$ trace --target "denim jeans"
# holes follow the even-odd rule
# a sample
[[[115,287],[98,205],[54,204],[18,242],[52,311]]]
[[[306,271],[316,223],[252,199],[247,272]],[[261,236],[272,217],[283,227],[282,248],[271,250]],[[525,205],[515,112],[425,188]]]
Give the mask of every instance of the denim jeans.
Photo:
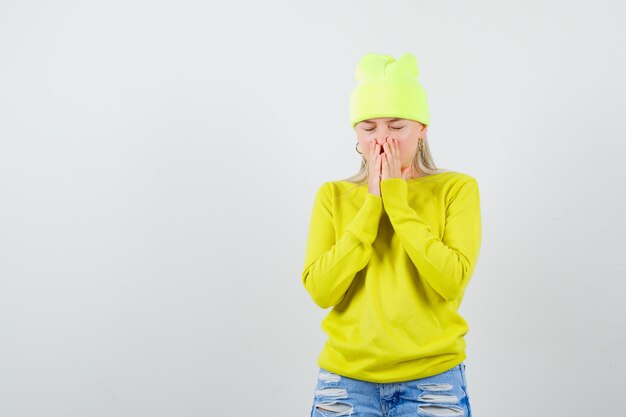
[[[359,380],[336,374],[322,368],[319,369],[313,404],[309,417],[330,417],[341,416],[364,417],[400,417],[417,416],[432,417],[455,416],[472,417],[465,373],[465,362],[437,375],[402,382],[380,383]]]

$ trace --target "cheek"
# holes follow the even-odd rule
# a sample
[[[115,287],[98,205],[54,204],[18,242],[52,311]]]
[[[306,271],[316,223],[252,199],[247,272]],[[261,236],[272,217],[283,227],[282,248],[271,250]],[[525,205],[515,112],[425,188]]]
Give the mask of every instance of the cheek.
[[[361,141],[361,148],[368,152],[373,148],[375,147],[376,143],[374,140],[365,140]]]
[[[369,148],[370,144],[370,140],[365,136],[361,135],[357,135],[356,137],[356,141],[358,142],[360,148],[364,150]]]
[[[414,148],[411,142],[407,141],[399,141],[398,144],[398,148],[400,153],[403,158],[407,157],[414,152]]]
[[[408,144],[407,142],[402,140],[398,140],[398,141],[397,145],[402,154],[406,152],[408,148]]]

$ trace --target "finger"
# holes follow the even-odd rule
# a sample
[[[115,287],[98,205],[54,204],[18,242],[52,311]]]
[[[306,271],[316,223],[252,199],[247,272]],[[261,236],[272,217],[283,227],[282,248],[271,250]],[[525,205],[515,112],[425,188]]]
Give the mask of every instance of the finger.
[[[395,168],[397,158],[397,154],[393,139],[392,138],[389,147],[389,158],[390,164],[394,166]]]
[[[390,171],[388,162],[386,154],[383,154],[381,160],[382,158],[382,168],[383,176],[384,178],[388,178],[390,175]]]
[[[398,154],[398,151],[397,144],[396,140],[392,138],[390,147],[391,149],[391,154],[392,158],[397,158]]]
[[[391,156],[394,166],[399,165],[400,156],[396,139],[392,139],[391,150]]]
[[[376,145],[372,147],[375,161],[377,162],[377,161],[379,157],[379,146],[377,143]],[[374,166],[376,165],[375,163]]]

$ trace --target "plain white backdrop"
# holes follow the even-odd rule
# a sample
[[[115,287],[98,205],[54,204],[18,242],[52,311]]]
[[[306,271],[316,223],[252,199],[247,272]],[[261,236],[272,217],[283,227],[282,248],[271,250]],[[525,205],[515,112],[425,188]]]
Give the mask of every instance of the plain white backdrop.
[[[314,304],[300,281],[314,192],[325,181],[345,178],[357,171],[360,161],[347,113],[357,61],[366,53],[415,54],[430,103],[429,143],[437,166],[473,175],[479,181],[483,222],[482,251],[460,311],[469,323],[466,367],[470,399],[475,417],[618,415],[623,408],[626,338],[625,204],[624,192],[626,33],[623,23],[624,5],[616,1],[318,1],[129,1],[0,1],[0,417],[309,416],[316,381],[317,357],[326,339],[319,326],[326,313]]]

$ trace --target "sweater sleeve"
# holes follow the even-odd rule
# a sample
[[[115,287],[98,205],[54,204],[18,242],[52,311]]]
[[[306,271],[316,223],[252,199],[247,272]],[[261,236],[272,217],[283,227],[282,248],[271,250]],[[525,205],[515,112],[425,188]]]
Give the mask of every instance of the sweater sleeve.
[[[367,192],[362,205],[359,210],[346,227],[340,238],[336,239],[333,217],[333,193],[329,182],[322,185],[317,191],[311,215],[302,280],[303,284],[315,303],[322,308],[329,308],[339,303],[344,297],[356,274],[366,266],[369,261],[372,250],[372,245],[377,235],[380,218],[382,214],[382,198],[374,194]]]
[[[448,203],[446,209],[444,234],[442,239],[433,232],[425,220],[408,203],[408,183],[402,178],[388,178],[381,181],[381,192],[384,208],[389,217],[395,232],[399,237],[407,254],[423,279],[447,301],[452,301],[462,295],[471,277],[477,263],[481,242],[481,220],[479,191],[477,181],[472,179],[462,184]]]

